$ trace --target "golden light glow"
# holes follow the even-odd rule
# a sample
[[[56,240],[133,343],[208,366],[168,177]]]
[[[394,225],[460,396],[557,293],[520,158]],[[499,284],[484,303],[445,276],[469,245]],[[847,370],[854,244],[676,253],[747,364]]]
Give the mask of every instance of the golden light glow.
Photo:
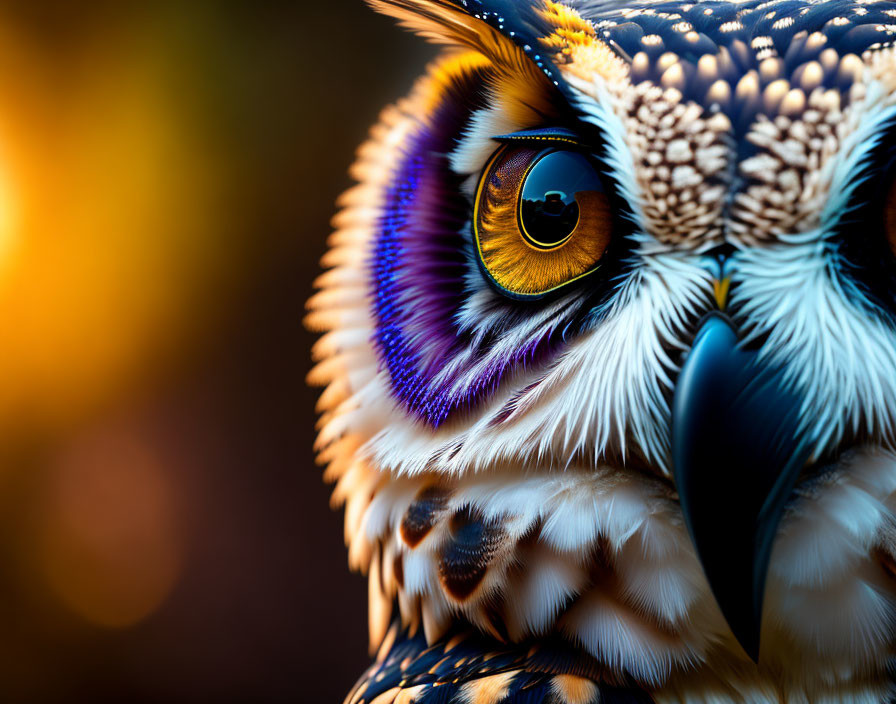
[[[144,55],[139,41],[125,47],[111,43],[86,44],[64,68],[9,28],[0,30],[0,226],[0,377],[0,433],[69,423],[146,373],[145,364],[180,345],[205,317],[197,315],[202,287],[221,270],[229,249],[210,245],[227,230],[213,203],[219,188],[215,160],[180,114],[182,100],[171,91],[175,66],[166,57]]]
[[[201,348],[226,306],[244,249],[244,201],[234,197],[237,155],[209,129],[212,92],[191,91],[185,66],[198,60],[202,37],[171,32],[189,19],[187,11],[159,9],[150,23],[146,13],[98,14],[68,35],[33,27],[31,17],[3,7],[0,11],[0,321],[0,446],[12,461],[0,462],[0,481],[8,494],[24,476],[41,500],[23,511],[26,530],[17,533],[32,592],[51,595],[54,608],[61,604],[93,624],[116,627],[137,623],[160,606],[179,578],[182,548],[174,518],[174,487],[157,448],[131,432],[113,428],[125,406],[136,405]]]
[[[294,482],[301,508],[306,474],[315,485],[317,472],[278,474],[284,465],[296,462],[295,444],[268,437],[256,454],[252,423],[280,416],[279,396],[265,386],[295,386],[302,371],[309,339],[296,319],[329,228],[328,221],[352,154],[344,135],[373,121],[385,92],[402,92],[418,69],[411,66],[393,91],[364,78],[366,93],[333,91],[327,76],[355,75],[352,52],[331,52],[325,66],[305,58],[324,55],[322,38],[299,42],[308,13],[299,5],[253,9],[184,1],[180,3],[0,3],[0,521],[4,526],[0,552],[3,575],[3,701],[171,699],[184,692],[231,692],[222,683],[255,681],[263,676],[244,652],[218,653],[219,624],[274,640],[302,629],[283,629],[276,618],[231,609],[247,587],[270,598],[270,615],[291,607],[292,584],[305,587],[302,559],[284,566],[274,550],[257,550],[263,539],[288,540],[302,526],[279,522],[298,514],[282,498],[293,489],[267,476]],[[375,50],[378,39],[352,21],[351,42]],[[296,432],[311,444],[311,394]],[[200,651],[213,666],[167,667]],[[318,87],[329,99],[307,106]],[[344,557],[333,553],[342,574]]]
[[[17,245],[18,234],[17,209],[18,205],[14,191],[14,186],[5,170],[5,161],[0,150],[0,286],[2,286],[2,279],[5,271],[12,267]]]

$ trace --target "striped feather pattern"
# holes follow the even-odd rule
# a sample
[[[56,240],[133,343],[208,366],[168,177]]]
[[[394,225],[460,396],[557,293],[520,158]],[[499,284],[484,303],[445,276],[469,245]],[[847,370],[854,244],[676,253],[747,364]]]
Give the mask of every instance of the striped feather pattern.
[[[621,683],[591,659],[562,642],[543,641],[508,645],[492,640],[470,631],[456,630],[431,645],[424,638],[392,625],[376,660],[345,700],[345,704],[524,704],[646,704],[653,701],[648,694],[631,683]]]

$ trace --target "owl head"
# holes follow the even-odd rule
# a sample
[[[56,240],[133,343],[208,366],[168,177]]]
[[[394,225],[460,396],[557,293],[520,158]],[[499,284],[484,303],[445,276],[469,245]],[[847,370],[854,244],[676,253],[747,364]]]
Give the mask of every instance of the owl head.
[[[404,100],[384,111],[352,170],[359,184],[344,194],[307,321],[323,334],[315,347],[311,383],[324,385],[317,449],[345,509],[350,563],[370,575],[370,640],[379,644],[393,615],[433,640],[461,621],[507,642],[545,636],[564,638],[607,667],[659,691],[672,692],[697,676],[710,693],[724,680],[748,691],[884,691],[888,663],[896,652],[896,455],[896,9],[896,4],[871,0],[703,2],[576,0],[371,0],[371,5],[446,48]]]

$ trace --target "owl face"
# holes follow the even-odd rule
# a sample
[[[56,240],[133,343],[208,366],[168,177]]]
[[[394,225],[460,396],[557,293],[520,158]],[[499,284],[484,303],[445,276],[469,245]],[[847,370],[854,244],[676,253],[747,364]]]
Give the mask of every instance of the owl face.
[[[380,639],[394,599],[406,624],[422,624],[431,639],[459,618],[509,639],[559,631],[601,661],[655,687],[677,688],[686,671],[740,671],[748,656],[760,664],[739,677],[757,691],[788,670],[790,686],[818,692],[833,682],[880,683],[894,645],[893,558],[896,414],[896,138],[896,9],[888,2],[679,2],[377,0],[371,3],[448,48],[406,100],[385,111],[353,170],[360,184],[346,194],[308,321],[322,331],[311,381],[324,384],[319,450],[346,510],[351,563],[377,576],[371,599],[371,638]]]

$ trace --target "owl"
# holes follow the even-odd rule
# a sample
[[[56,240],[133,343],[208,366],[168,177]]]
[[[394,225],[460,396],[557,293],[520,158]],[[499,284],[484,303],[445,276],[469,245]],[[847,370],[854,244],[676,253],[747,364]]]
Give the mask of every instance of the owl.
[[[368,575],[371,666],[345,700],[351,704],[592,704],[606,702],[886,702],[896,695],[896,60],[896,2],[869,0],[637,0],[370,0],[370,4],[445,49],[406,98],[383,112],[351,171],[358,184],[344,194],[306,322],[321,335],[309,381],[323,386],[317,452],[342,506],[350,566]]]

